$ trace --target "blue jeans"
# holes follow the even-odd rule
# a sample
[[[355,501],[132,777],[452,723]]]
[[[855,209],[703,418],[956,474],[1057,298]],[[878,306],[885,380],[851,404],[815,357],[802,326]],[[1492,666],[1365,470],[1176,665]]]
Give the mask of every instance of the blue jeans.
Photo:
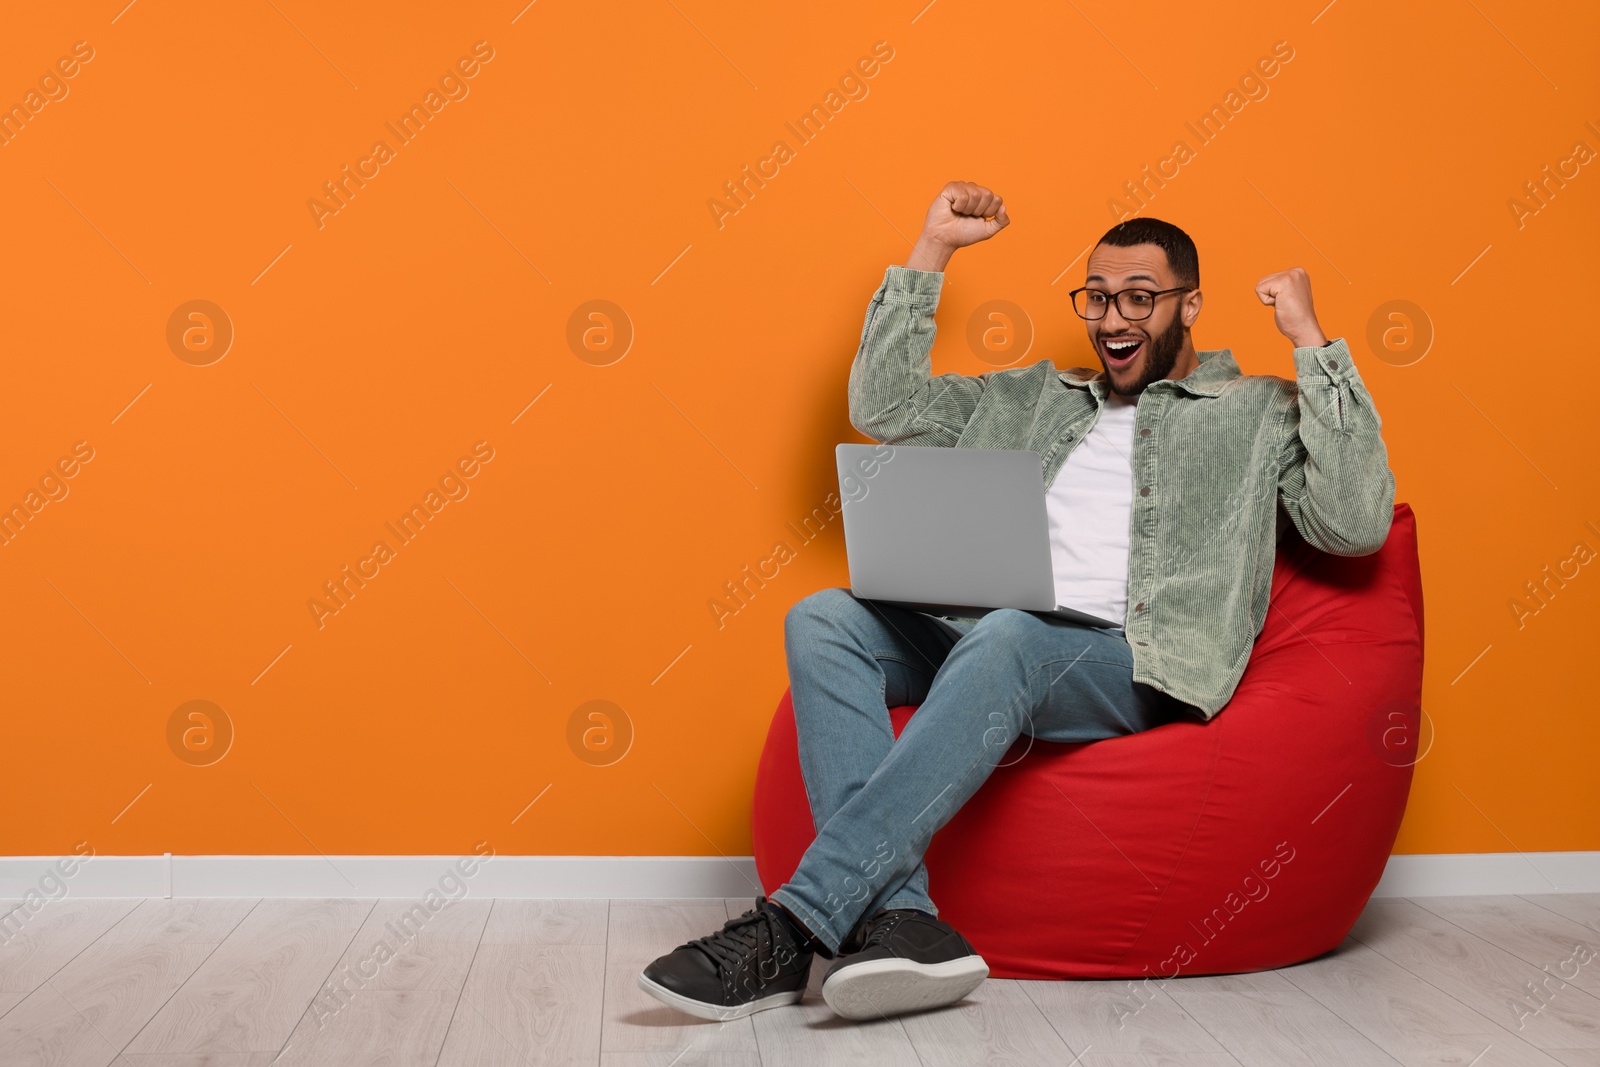
[[[860,920],[882,908],[914,908],[936,915],[922,858],[931,838],[977,790],[995,767],[1021,757],[1010,748],[1023,734],[1047,742],[1085,742],[1138,732],[1174,721],[1199,721],[1188,704],[1132,679],[1132,654],[1121,628],[1095,628],[1015,609],[997,609],[976,620],[951,620],[854,597],[846,588],[825,588],[800,600],[786,613],[785,646],[803,777],[818,834],[793,876],[770,897],[796,915],[833,954]],[[896,742],[887,709],[905,704],[920,705]]]

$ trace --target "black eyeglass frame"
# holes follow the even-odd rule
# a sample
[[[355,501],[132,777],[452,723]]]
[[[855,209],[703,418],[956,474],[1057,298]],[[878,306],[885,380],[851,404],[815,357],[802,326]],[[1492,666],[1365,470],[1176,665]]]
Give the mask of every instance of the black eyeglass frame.
[[[1126,321],[1141,321],[1150,317],[1155,307],[1155,298],[1168,293],[1194,291],[1196,287],[1183,286],[1154,291],[1139,287],[1131,287],[1112,293],[1086,286],[1071,291],[1068,295],[1075,312],[1086,321],[1098,321],[1104,318],[1104,314],[1093,318],[1078,311],[1076,304],[1076,296],[1083,292],[1097,292],[1109,297],[1108,308],[1113,302],[1122,316]],[[1130,292],[1143,292],[1152,298],[1146,314],[1142,316],[1130,316],[1120,303],[1120,295]]]

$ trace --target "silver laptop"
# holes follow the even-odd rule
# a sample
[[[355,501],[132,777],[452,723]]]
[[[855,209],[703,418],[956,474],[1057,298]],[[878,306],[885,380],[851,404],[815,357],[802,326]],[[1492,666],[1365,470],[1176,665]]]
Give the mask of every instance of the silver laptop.
[[[1056,604],[1041,456],[1037,451],[841,443],[836,452],[851,590],[855,596],[943,616],[977,618],[996,608],[1018,608],[1098,627],[1121,628],[1124,624]]]

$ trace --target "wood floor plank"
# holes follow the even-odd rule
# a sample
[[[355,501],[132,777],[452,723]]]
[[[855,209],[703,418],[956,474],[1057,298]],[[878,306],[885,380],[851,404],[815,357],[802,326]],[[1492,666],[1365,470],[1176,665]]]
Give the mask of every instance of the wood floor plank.
[[[0,1020],[0,1064],[69,1064],[105,1067],[217,947],[195,942],[95,942],[77,956]]]
[[[988,979],[963,1001],[948,1008],[902,1016],[901,1023],[923,1067],[981,1067],[988,1064],[999,1065],[1066,1064],[1075,1054],[1040,1012],[1019,981]]]
[[[376,901],[286,900],[262,900],[126,1047],[125,1052],[182,1054],[277,1051],[284,1046],[334,965],[342,957]]]
[[[38,988],[49,976],[135,909],[142,901],[130,898],[84,899],[47,900],[36,912],[17,912],[6,929],[11,936],[0,947],[0,990],[27,994]]]
[[[762,1067],[812,1067],[819,1063],[837,1062],[871,1064],[886,1063],[917,1063],[917,1053],[899,1017],[862,1022],[847,1020],[835,1014],[817,992],[809,992],[800,1005],[764,1011],[751,1016]],[[817,982],[823,970],[821,966],[813,968],[813,982]]]
[[[307,1011],[275,1062],[273,1067],[398,1067],[415,1064],[433,1064],[437,1058],[457,1002],[457,992],[431,989],[411,990],[366,989],[350,1000],[337,1015],[320,1018]]]
[[[665,1050],[654,1052],[614,1053],[602,1053],[599,1067],[750,1067],[761,1062],[748,1052],[718,1051],[706,1051],[689,1047],[681,1051]]]
[[[0,990],[0,1020],[15,1005],[25,999],[28,993],[20,990]]]
[[[1089,1050],[1076,1062],[1083,1067],[1238,1067],[1238,1061],[1226,1052],[1206,1053],[1168,1053],[1145,1055],[1122,1053],[1103,1054]]]
[[[604,900],[572,899],[533,900],[529,899],[497,899],[482,936],[483,944],[566,945],[605,946],[607,937],[608,902]]]
[[[1069,1046],[1084,1056],[1083,1063],[1099,1062],[1090,1056],[1108,1057],[1117,1055],[1153,1058],[1163,1061],[1182,1056],[1226,1054],[1226,1050],[1170,998],[1153,993],[1156,981],[1031,981],[1022,984],[1025,992]]]
[[[1511,1031],[1503,1028],[1369,947],[1351,937],[1334,952],[1305,963],[1279,969],[1275,973],[1323,1005],[1391,1057],[1407,1065],[1434,1067],[1556,1067],[1557,1061]]]
[[[253,907],[253,900],[179,900],[141,900],[127,915],[76,956],[0,1020],[0,1064],[95,1064],[103,1067],[124,1046]]]
[[[34,991],[0,1023],[0,1064],[12,1067],[103,1067],[116,1057],[120,1047],[79,1017],[74,1008],[47,981]]]
[[[1600,933],[1577,921],[1569,919],[1518,896],[1410,897],[1411,902],[1487,941],[1563,981],[1592,992],[1600,991]]]
[[[1542,997],[1535,991],[1547,976],[1538,968],[1405,898],[1373,899],[1351,932],[1353,937],[1478,1012],[1493,1025],[1515,1031],[1525,1042],[1543,1048],[1600,1048],[1600,998],[1577,987],[1546,988]]]
[[[110,1067],[273,1067],[277,1052],[235,1053],[189,1055],[151,1054],[120,1055]]]
[[[481,944],[447,1036],[438,1067],[508,1067],[596,1062],[600,1053],[606,953],[603,945]]]
[[[460,991],[493,904],[488,900],[461,900],[447,904],[434,914],[416,900],[384,900],[378,901],[317,994],[314,1005],[323,1005],[320,1014],[337,1013],[340,1004],[367,989]]]
[[[610,910],[606,960],[602,1052],[657,1052],[682,1053],[688,1058],[727,1052],[743,1054],[748,1062],[758,1055],[755,1035],[750,1018],[724,1023],[698,1019],[665,1006],[637,988],[637,976],[651,960],[692,939],[708,934],[721,926],[727,917],[726,907],[719,899],[688,904],[650,904],[642,901],[616,902]]]
[[[142,900],[123,920],[112,927],[100,938],[100,942],[120,944],[144,942],[219,944],[256,905],[258,900],[246,898],[151,898]]]
[[[1566,1067],[1600,1067],[1600,1050],[1592,1049],[1552,1049],[1549,1053]]]
[[[1396,1064],[1400,1063],[1316,1000],[1270,972],[1259,974],[1178,978],[1160,984],[1160,991],[1196,1020],[1244,1067],[1346,1067],[1351,1064]]]
[[[1581,924],[1593,931],[1600,932],[1600,893],[1569,894],[1541,894],[1524,896],[1523,899]]]

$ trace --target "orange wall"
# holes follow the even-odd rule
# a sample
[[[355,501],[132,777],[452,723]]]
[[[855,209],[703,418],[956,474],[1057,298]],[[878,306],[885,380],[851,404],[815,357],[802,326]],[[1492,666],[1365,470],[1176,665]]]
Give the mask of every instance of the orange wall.
[[[1600,849],[1596,703],[1589,661],[1600,613],[1600,574],[1587,562],[1521,626],[1509,603],[1546,567],[1600,548],[1591,382],[1600,166],[1571,158],[1600,150],[1599,17],[1590,4],[1558,3],[1531,20],[1510,0],[1416,11],[1399,4],[1072,5],[675,3],[390,5],[107,3],[8,11],[0,38],[0,102],[19,101],[81,40],[93,55],[0,151],[0,192],[6,199],[0,502],[21,501],[79,441],[92,456],[0,553],[5,701],[0,854],[64,854],[84,840],[101,853],[457,853],[487,839],[502,853],[746,854],[754,761],[785,678],[781,634],[788,604],[848,578],[838,522],[804,545],[791,530],[835,489],[831,446],[850,439],[844,388],[867,300],[946,179],[983,181],[1005,194],[1014,225],[951,266],[935,370],[988,370],[966,341],[966,321],[985,300],[1013,301],[1033,322],[1032,359],[1093,360],[1065,298],[1124,184],[1186,142],[1191,153],[1147,206],[1197,238],[1207,296],[1196,345],[1232,348],[1247,372],[1293,375],[1289,349],[1251,289],[1264,273],[1303,264],[1328,335],[1349,337],[1380,410],[1400,493],[1418,513],[1428,601],[1426,709],[1437,739],[1418,772],[1399,852]],[[568,318],[591,299],[621,307],[635,335],[620,360],[568,347]],[[591,765],[570,719],[591,699],[623,708],[633,739],[620,761]],[[1435,336],[1424,358],[1371,348],[1368,322],[1393,299],[1420,307]],[[891,53],[809,144],[786,128],[876,48]],[[1187,128],[1277,48],[1291,55],[1207,144]],[[479,43],[481,61],[409,144],[386,129]],[[318,620],[307,603],[384,539],[395,553],[339,612]],[[185,748],[180,707],[197,699],[222,708],[234,734],[221,760]],[[709,603],[782,540],[795,557],[721,626]],[[235,335],[222,359],[202,335],[168,344],[168,322],[192,299],[220,307]],[[736,214],[707,205],[781,139],[793,154]],[[382,138],[394,151],[337,213],[307,206]],[[444,479],[438,515],[412,544],[385,528]],[[1509,205],[1548,164],[1570,175],[1537,212]]]

